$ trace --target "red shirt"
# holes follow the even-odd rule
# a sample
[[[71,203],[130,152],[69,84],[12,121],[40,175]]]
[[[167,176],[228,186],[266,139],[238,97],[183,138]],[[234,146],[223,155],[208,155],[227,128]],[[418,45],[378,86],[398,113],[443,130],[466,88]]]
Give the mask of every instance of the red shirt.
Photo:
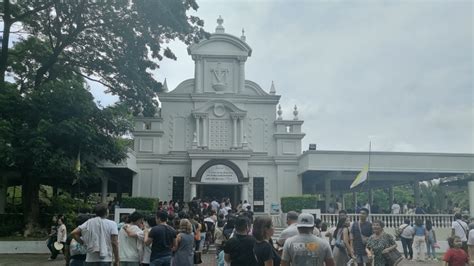
[[[468,263],[468,256],[466,252],[462,249],[458,248],[458,249],[451,248],[446,251],[446,252],[443,260],[447,262],[449,266],[465,266],[466,263]]]

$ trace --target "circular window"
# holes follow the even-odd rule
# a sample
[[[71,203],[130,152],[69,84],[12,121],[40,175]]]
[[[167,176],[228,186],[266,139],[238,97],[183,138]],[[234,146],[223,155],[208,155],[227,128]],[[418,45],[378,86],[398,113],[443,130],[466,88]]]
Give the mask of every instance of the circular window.
[[[225,112],[225,107],[221,104],[215,104],[214,107],[214,112],[215,116],[220,117],[221,117],[225,114],[226,110]]]

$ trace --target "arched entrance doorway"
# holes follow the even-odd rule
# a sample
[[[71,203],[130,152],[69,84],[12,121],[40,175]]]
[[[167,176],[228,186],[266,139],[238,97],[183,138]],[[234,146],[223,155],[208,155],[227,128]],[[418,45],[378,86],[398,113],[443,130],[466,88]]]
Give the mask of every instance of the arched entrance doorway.
[[[248,191],[247,187],[248,179],[245,179],[239,167],[234,163],[228,160],[214,159],[207,162],[200,167],[196,174],[195,180],[196,181],[196,194],[199,198],[212,200],[214,198],[219,201],[223,198],[229,198],[233,207],[236,207],[240,200],[248,200]]]
[[[237,185],[230,185],[208,184],[201,184],[197,186],[197,194],[199,198],[211,200],[216,199],[219,203],[224,198],[229,198],[231,203],[233,207],[236,207],[241,199],[240,200],[241,194],[241,186]]]

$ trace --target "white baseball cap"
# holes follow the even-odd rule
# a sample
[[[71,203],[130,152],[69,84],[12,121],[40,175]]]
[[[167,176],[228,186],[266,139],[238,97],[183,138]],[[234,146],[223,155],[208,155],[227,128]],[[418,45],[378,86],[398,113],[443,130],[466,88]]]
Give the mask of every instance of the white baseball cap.
[[[297,227],[314,227],[314,217],[312,214],[306,213],[301,213],[298,217],[297,223]]]

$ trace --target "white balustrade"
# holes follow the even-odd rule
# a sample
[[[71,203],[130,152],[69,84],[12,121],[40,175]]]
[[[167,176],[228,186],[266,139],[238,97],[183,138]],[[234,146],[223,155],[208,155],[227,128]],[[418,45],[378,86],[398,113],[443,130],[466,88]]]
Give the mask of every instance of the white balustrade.
[[[384,223],[386,228],[394,228],[398,227],[403,224],[406,219],[413,223],[419,218],[423,220],[424,223],[427,220],[431,220],[434,227],[439,228],[450,228],[453,220],[453,215],[449,214],[386,214],[370,214],[369,219],[370,221],[380,220]],[[321,214],[321,220],[331,226],[336,226],[338,218],[338,214]],[[357,221],[359,214],[347,214],[351,221]]]

